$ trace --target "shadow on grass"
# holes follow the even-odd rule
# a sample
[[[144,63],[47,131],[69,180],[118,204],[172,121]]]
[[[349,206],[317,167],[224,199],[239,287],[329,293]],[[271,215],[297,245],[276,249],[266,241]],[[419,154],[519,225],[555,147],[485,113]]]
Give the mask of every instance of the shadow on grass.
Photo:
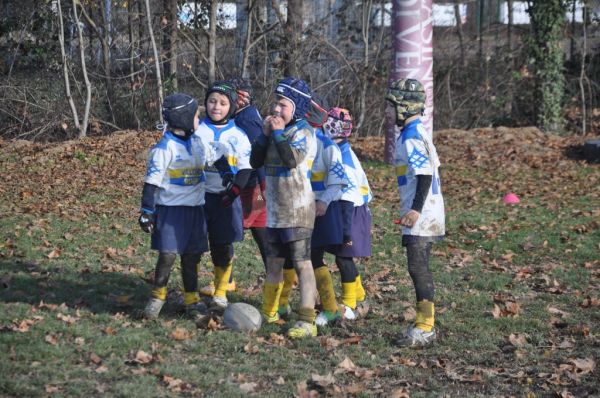
[[[33,305],[37,305],[41,302],[59,305],[63,303],[72,308],[86,309],[94,313],[106,313],[113,314],[119,312],[131,313],[143,306],[151,288],[140,276],[120,273],[82,272],[76,272],[67,270],[59,264],[51,268],[43,268],[26,262],[5,260],[0,262],[0,302],[24,303]]]

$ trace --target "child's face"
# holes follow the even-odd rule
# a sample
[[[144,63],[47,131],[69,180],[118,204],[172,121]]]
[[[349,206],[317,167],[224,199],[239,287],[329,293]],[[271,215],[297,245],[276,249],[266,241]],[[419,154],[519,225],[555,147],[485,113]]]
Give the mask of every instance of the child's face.
[[[281,97],[277,97],[273,109],[273,114],[280,116],[283,120],[286,126],[292,119],[293,117],[294,108],[293,103],[289,100],[285,98]]]
[[[229,112],[230,108],[230,104],[229,100],[227,96],[221,93],[217,92],[212,92],[209,96],[206,103],[207,110],[207,114],[211,120],[216,121],[220,121],[226,118]]]
[[[385,115],[387,119],[393,121],[394,125],[396,122],[396,108],[390,101],[386,101]]]

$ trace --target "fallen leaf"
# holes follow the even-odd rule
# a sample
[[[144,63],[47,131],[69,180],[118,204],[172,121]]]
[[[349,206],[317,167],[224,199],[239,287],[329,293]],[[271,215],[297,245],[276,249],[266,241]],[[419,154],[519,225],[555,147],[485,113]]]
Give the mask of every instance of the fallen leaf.
[[[54,259],[60,257],[61,253],[61,249],[56,248],[47,254],[46,253],[46,257],[50,259]]]
[[[239,385],[240,390],[244,393],[246,393],[246,394],[255,392],[258,386],[258,384],[254,382],[250,382],[248,383],[243,383]]]
[[[54,385],[49,384],[44,386],[45,392],[51,394],[51,393],[55,393],[62,390],[62,387],[61,387]]]
[[[255,354],[259,352],[259,348],[257,345],[253,345],[252,342],[248,342],[244,347],[244,352],[251,354]]]
[[[95,364],[100,364],[102,361],[101,357],[100,357],[96,354],[92,352],[90,355],[90,361],[94,363]]]
[[[141,364],[147,364],[153,361],[153,357],[152,355],[147,353],[142,350],[138,350],[135,354],[134,361]]]
[[[58,343],[56,337],[51,334],[47,334],[43,340],[49,344],[53,345],[57,345]]]
[[[411,321],[415,319],[416,319],[416,310],[412,307],[408,307],[402,314],[402,319],[405,321]]]
[[[345,357],[344,360],[337,365],[337,369],[338,368],[345,371],[350,371],[356,369],[356,365],[347,357]]]
[[[183,328],[177,327],[171,334],[170,336],[174,339],[178,341],[182,341],[191,339],[194,335],[189,331]]]
[[[322,387],[326,387],[335,383],[335,379],[333,375],[331,373],[327,373],[329,374],[323,376],[316,374],[312,374],[311,376],[311,380],[313,383]]]
[[[558,315],[562,317],[568,317],[570,314],[568,312],[564,311],[552,306],[549,306],[548,305],[547,310],[549,313]]]
[[[595,368],[595,361],[591,358],[586,358],[582,359],[578,358],[579,359],[572,359],[568,361],[573,364],[575,368],[576,373],[581,375],[591,373]]]
[[[102,331],[102,332],[107,335],[114,335],[118,332],[115,329],[109,326]]]
[[[509,342],[516,347],[520,347],[524,346],[527,342],[527,336],[524,334],[518,334],[520,333],[515,334],[511,333],[509,336]]]
[[[405,387],[400,387],[392,392],[390,396],[390,398],[410,398],[410,391]]]
[[[57,319],[61,320],[67,323],[68,324],[74,324],[78,319],[73,317],[69,315],[61,314],[63,313],[58,313],[57,315]]]

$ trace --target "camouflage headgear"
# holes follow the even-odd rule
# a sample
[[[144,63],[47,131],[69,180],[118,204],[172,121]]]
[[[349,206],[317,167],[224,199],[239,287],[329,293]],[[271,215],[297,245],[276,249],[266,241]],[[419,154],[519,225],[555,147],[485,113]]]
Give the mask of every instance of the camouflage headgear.
[[[396,124],[399,126],[403,126],[405,120],[414,115],[422,115],[425,108],[425,102],[426,96],[424,87],[418,80],[412,79],[399,79],[391,83],[386,93],[385,100],[389,101],[396,107]]]
[[[347,109],[338,107],[333,107],[328,113],[328,118],[327,122],[323,126],[324,131],[327,136],[332,139],[339,138],[347,138],[351,135],[353,126],[352,121],[352,117]]]

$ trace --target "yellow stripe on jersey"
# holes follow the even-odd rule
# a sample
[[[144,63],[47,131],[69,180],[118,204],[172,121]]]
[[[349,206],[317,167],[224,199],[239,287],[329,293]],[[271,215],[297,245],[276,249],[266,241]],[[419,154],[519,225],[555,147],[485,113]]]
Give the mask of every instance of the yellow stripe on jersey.
[[[361,195],[368,195],[369,193],[369,187],[367,186],[362,186],[361,185],[360,190]]]
[[[232,155],[228,155],[227,160],[230,166],[237,166],[238,161],[236,157]]]
[[[314,172],[313,170],[311,177],[311,181],[324,181],[327,175],[327,173],[325,172]]]
[[[186,168],[172,169],[168,169],[168,174],[171,179],[180,178],[199,177],[202,173],[203,169],[204,168],[201,167],[197,168]]]
[[[398,176],[402,176],[406,175],[408,167],[407,165],[399,165],[401,166],[396,166],[396,175]]]

